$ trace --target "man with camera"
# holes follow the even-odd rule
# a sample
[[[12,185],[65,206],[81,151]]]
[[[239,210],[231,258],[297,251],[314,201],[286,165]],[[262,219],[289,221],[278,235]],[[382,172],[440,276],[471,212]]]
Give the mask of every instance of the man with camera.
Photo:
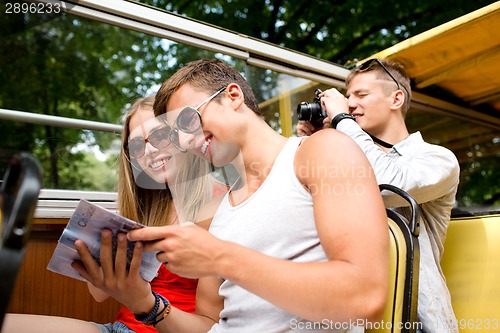
[[[420,222],[420,263],[418,315],[424,332],[458,332],[457,323],[451,304],[451,298],[440,265],[446,233],[459,182],[459,167],[457,159],[452,152],[443,147],[426,143],[418,131],[410,135],[405,123],[405,118],[411,98],[411,90],[409,76],[398,63],[383,59],[371,59],[352,70],[346,80],[347,93],[345,98],[337,89],[332,88],[323,92],[317,90],[317,98],[311,103],[301,103],[298,107],[299,122],[297,126],[297,136],[310,135],[323,128],[331,127],[350,136],[363,150],[372,166],[379,184],[391,184],[408,192],[419,203],[422,218]],[[386,207],[396,208],[405,215],[405,209],[402,202],[398,202],[394,196],[383,193]]]

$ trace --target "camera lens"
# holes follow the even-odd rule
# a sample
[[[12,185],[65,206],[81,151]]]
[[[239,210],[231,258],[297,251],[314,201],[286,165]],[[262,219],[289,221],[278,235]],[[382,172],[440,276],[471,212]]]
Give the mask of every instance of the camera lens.
[[[297,115],[299,120],[301,120],[310,121],[312,113],[311,112],[310,103],[306,102],[301,102],[297,107]]]
[[[301,102],[297,107],[297,115],[299,120],[304,120],[310,122],[313,126],[317,127],[321,127],[323,119],[326,117],[321,107],[320,103],[316,102]]]

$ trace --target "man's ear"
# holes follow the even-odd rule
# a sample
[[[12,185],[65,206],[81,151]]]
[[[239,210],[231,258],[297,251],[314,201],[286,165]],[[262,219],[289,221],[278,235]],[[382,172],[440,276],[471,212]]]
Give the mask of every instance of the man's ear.
[[[405,101],[406,96],[402,90],[398,90],[394,92],[393,91],[392,98],[391,109],[402,109]]]
[[[231,106],[234,110],[238,110],[241,105],[244,104],[244,95],[242,90],[238,84],[234,83],[230,83],[226,88],[226,92],[231,101]]]

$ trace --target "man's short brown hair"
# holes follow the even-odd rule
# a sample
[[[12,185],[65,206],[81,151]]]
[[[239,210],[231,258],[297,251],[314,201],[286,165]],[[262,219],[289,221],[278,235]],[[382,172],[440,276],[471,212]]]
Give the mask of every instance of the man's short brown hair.
[[[238,84],[243,91],[245,104],[258,115],[262,117],[262,112],[259,107],[254,93],[247,80],[237,71],[233,67],[222,61],[217,59],[202,59],[190,62],[164,81],[156,96],[153,108],[156,117],[167,112],[167,105],[172,94],[176,91],[183,85],[187,83],[194,88],[211,94],[223,87],[233,83]]]
[[[387,79],[388,75],[386,71],[381,67],[378,61],[387,69],[402,88],[401,90],[405,93],[405,101],[402,110],[405,115],[409,107],[411,99],[411,87],[410,80],[409,76],[403,66],[403,65],[398,62],[385,59],[377,59],[376,61],[372,61],[368,67],[363,69],[363,64],[352,69],[350,73],[347,77],[345,81],[347,88],[353,79],[353,78],[362,73],[374,71],[377,78],[380,79]]]

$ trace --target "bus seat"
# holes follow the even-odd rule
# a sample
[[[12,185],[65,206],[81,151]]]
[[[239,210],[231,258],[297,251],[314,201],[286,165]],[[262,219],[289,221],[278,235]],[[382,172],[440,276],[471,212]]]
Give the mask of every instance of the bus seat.
[[[412,216],[411,221],[407,221],[407,219],[393,210],[387,209],[390,242],[389,283],[389,293],[386,307],[381,321],[377,323],[367,323],[365,332],[370,333],[412,333],[416,332],[418,293],[419,263],[420,257],[418,237],[419,233],[419,226],[418,221],[420,213],[419,208],[415,200],[407,193],[398,188],[391,185],[383,184],[379,186],[381,190],[389,190],[401,196],[410,203],[412,210]]]
[[[490,215],[480,215],[452,218],[447,233],[441,265],[450,291],[454,311],[458,321],[458,326],[461,333],[484,332],[500,332],[500,285],[497,280],[500,275],[500,214],[497,212]]]
[[[31,227],[33,216],[36,206],[42,182],[41,173],[41,167],[38,161],[31,155],[27,153],[19,153],[12,157],[5,173],[0,188],[0,216],[2,223],[0,227],[0,307],[0,329],[2,325],[5,313],[8,307],[10,298],[15,285],[18,272],[22,263]]]

